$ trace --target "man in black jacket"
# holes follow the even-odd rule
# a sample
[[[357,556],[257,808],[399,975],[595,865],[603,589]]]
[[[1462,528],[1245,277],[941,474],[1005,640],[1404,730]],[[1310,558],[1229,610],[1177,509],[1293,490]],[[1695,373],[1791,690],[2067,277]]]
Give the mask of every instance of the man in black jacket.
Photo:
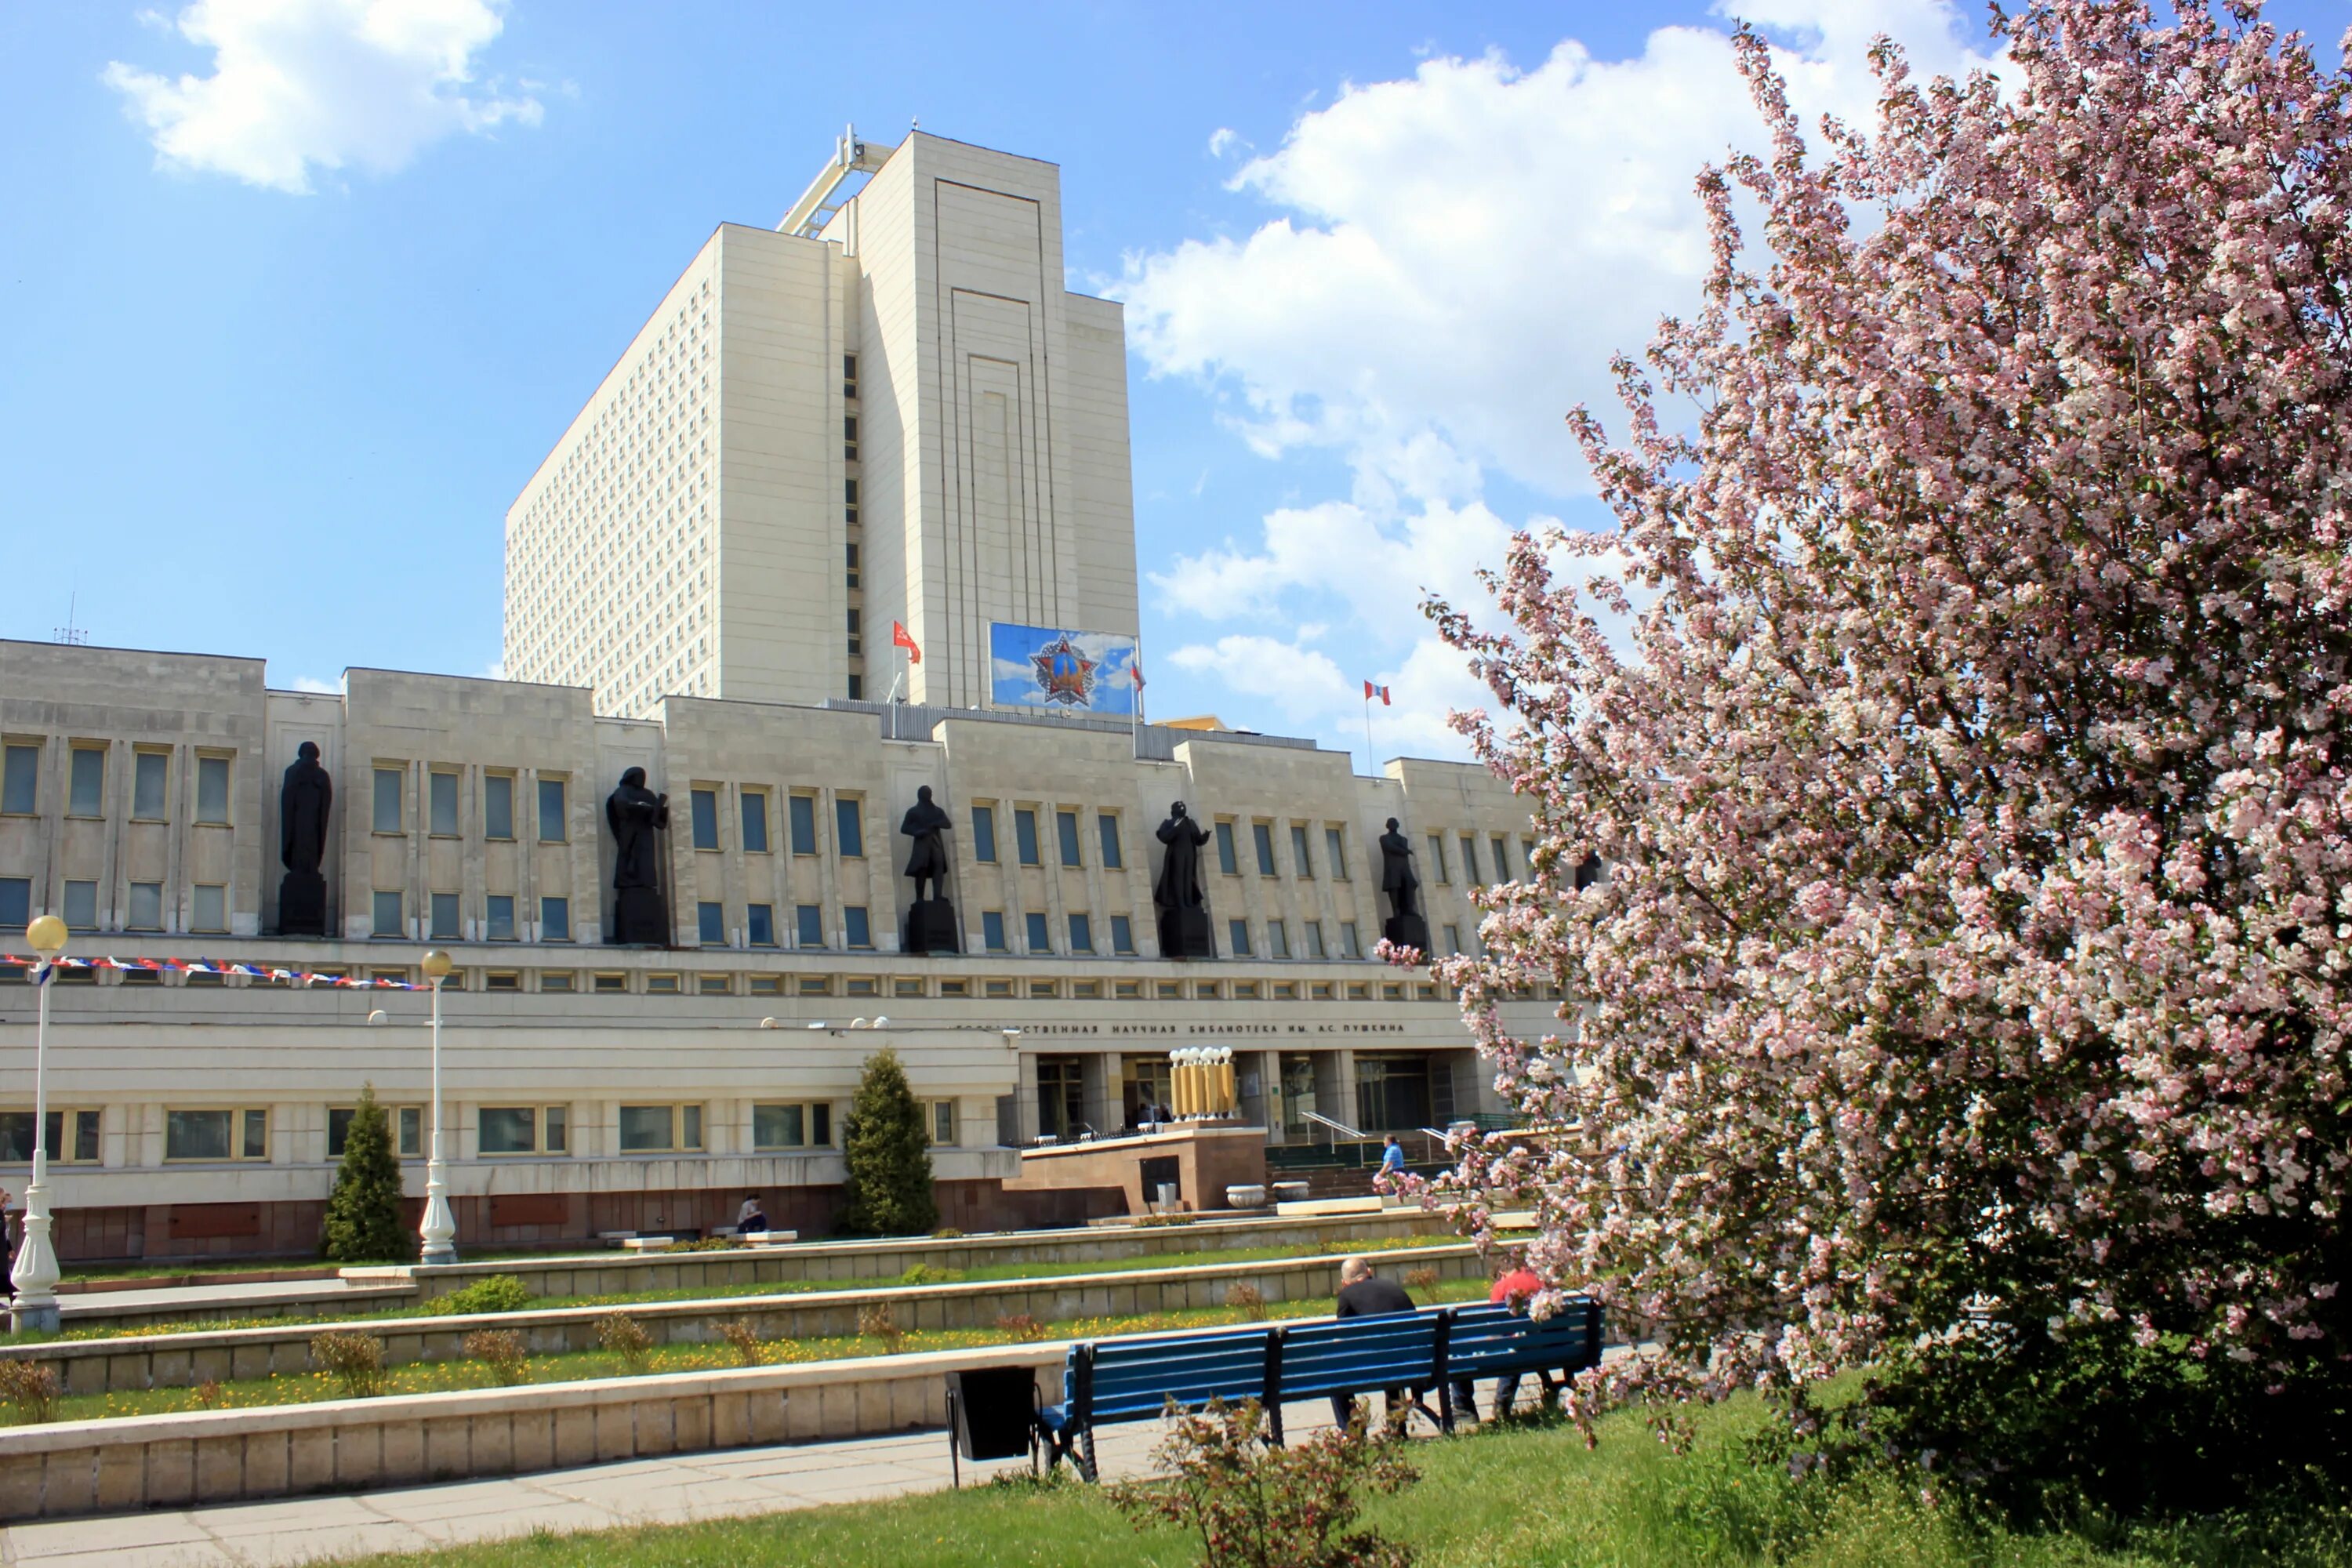
[[[1392,1280],[1376,1275],[1364,1257],[1351,1257],[1342,1262],[1334,1315],[1339,1319],[1377,1316],[1415,1311],[1416,1306],[1403,1288]],[[1355,1409],[1351,1396],[1333,1394],[1330,1400],[1335,1423],[1344,1429],[1352,1421]],[[1401,1388],[1385,1392],[1386,1415],[1391,1421],[1400,1420],[1407,1410],[1406,1391]]]

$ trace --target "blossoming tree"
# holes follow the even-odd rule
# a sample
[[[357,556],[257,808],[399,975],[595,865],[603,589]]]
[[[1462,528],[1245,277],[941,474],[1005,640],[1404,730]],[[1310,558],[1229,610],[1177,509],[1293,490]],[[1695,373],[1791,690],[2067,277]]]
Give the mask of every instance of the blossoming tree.
[[[1619,370],[1631,430],[1614,446],[1587,412],[1570,416],[1617,526],[1522,538],[1491,580],[1509,630],[1490,636],[1454,606],[1431,606],[1510,716],[1456,720],[1531,802],[1543,833],[1534,877],[1485,894],[1486,957],[1444,960],[1507,1098],[1549,1132],[1473,1146],[1451,1183],[1474,1212],[1532,1201],[1541,1218],[1536,1264],[1558,1288],[1591,1288],[1654,1345],[1585,1396],[1780,1391],[1809,1429],[1808,1387],[1847,1368],[1874,1369],[1847,1437],[2140,1499],[2173,1474],[2148,1456],[2153,1419],[2196,1472],[2255,1423],[2345,1416],[2347,1376],[2343,1208],[2352,1170],[2347,977],[2352,960],[2352,564],[2346,556],[2352,443],[2352,87],[2252,12],[2189,0],[2166,26],[2138,0],[2043,0],[2007,18],[2008,77],[1916,82],[1883,42],[1876,128],[1825,123],[1811,151],[1758,37],[1738,47],[1771,147],[1700,177],[1714,242],[1704,306]],[[1508,1038],[1494,999],[1538,984],[1577,999],[1559,1037]],[[1566,873],[1593,854],[1609,875],[1579,893]]]

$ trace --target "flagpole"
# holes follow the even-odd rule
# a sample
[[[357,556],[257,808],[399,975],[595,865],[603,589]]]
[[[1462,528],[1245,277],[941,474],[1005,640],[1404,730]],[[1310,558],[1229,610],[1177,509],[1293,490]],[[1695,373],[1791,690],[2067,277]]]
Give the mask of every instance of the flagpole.
[[[1367,751],[1367,776],[1377,776],[1370,717],[1370,694],[1368,689],[1364,698],[1364,719]]]

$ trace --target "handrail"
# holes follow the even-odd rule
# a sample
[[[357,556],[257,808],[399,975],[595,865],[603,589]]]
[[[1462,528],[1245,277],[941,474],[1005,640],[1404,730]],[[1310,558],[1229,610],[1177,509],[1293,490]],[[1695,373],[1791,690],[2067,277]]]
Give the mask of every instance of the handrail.
[[[1299,1115],[1303,1121],[1321,1125],[1350,1139],[1360,1141],[1368,1139],[1370,1135],[1313,1110],[1302,1110]]]

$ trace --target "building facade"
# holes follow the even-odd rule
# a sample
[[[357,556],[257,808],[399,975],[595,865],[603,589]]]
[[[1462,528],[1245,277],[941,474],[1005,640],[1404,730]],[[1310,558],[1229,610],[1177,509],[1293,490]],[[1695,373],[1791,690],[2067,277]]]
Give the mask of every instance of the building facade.
[[[1138,622],[1121,307],[1064,289],[1057,169],[1051,164],[914,132],[895,149],[856,145],[871,178],[836,208],[786,233],[723,224],[703,246],[508,511],[505,670],[521,679],[589,687],[596,710],[646,718],[667,694],[805,703],[903,694],[916,702],[966,709],[986,700],[990,620],[1134,636]],[[905,664],[890,642],[893,622],[905,625],[925,657]]]

